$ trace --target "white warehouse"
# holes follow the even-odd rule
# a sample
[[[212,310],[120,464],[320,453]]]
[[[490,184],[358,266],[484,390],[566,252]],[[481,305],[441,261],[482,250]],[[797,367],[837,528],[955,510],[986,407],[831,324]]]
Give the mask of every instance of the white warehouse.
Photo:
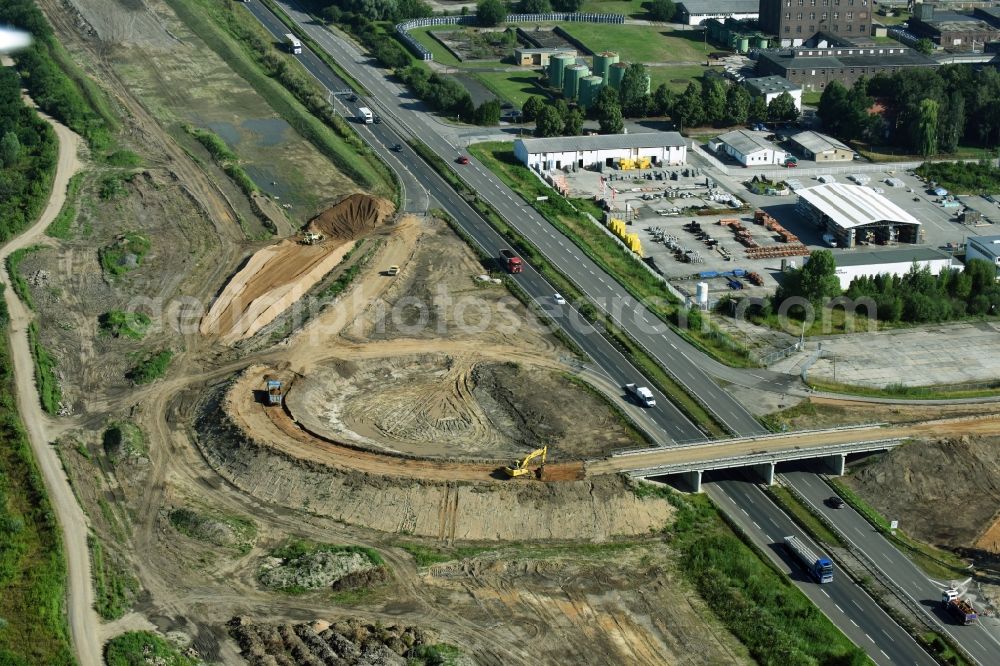
[[[907,248],[858,253],[835,253],[836,273],[842,288],[846,289],[854,278],[862,276],[872,276],[884,274],[902,276],[909,272],[915,263],[922,268],[927,267],[934,276],[945,270],[960,267],[951,255],[933,248],[911,247]]]
[[[648,158],[653,166],[685,165],[687,154],[687,142],[678,132],[652,132],[646,133],[566,137],[518,139],[514,142],[514,154],[516,158],[530,168],[540,172],[554,169],[591,167],[596,165],[612,167],[622,160],[635,160],[639,158]]]
[[[991,236],[969,236],[966,240],[966,262],[972,259],[978,259],[986,261],[992,264],[1000,269],[1000,235],[995,235]]]
[[[744,166],[761,166],[783,164],[787,155],[784,150],[757,135],[745,130],[735,130],[719,136],[708,143],[709,148],[715,152],[723,151],[731,156]]]

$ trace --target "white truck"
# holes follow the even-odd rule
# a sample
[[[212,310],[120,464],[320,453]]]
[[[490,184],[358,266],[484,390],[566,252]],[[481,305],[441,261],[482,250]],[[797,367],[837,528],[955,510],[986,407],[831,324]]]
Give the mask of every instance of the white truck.
[[[642,386],[637,386],[635,383],[625,384],[625,389],[628,394],[634,397],[642,406],[649,407],[655,407],[656,403],[654,396],[648,387]]]
[[[289,52],[293,54],[301,54],[302,52],[301,42],[292,34],[284,34],[285,41],[285,45]]]
[[[358,121],[368,124],[373,123],[374,119],[374,115],[370,108],[365,107],[361,107],[358,109],[358,113],[357,117]]]

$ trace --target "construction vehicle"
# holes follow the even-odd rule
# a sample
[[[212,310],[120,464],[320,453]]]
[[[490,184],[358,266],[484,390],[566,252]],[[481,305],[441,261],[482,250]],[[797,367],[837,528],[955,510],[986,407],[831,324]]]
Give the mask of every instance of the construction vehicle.
[[[285,45],[288,51],[293,54],[302,54],[302,48],[301,43],[293,34],[285,34],[284,39]]]
[[[400,271],[400,267],[397,265],[391,265],[386,272],[386,276],[394,276],[398,275]]]
[[[278,380],[270,378],[265,378],[267,397],[267,405],[282,405],[282,383]]]
[[[942,603],[947,611],[958,621],[965,625],[970,625],[976,622],[978,615],[976,611],[970,602],[962,598],[956,589],[949,589],[942,592]]]
[[[506,249],[502,249],[499,253],[501,261],[508,273],[519,273],[523,271],[523,265],[522,261],[512,250]]]
[[[638,385],[631,383],[624,386],[627,393],[635,398],[642,406],[649,407],[655,407],[656,403],[654,396],[648,387]]]
[[[312,232],[304,232],[300,242],[306,245],[312,245],[323,240],[324,236],[320,234]]]
[[[547,453],[547,446],[546,445],[529,453],[522,461],[516,462],[514,467],[506,466],[502,469],[506,475],[511,478],[515,478],[524,476],[535,473],[527,466],[535,459],[541,457],[541,466],[544,466]]]
[[[786,546],[805,567],[813,579],[822,584],[833,582],[833,566],[831,561],[825,557],[818,556],[797,536],[785,536],[784,541]]]

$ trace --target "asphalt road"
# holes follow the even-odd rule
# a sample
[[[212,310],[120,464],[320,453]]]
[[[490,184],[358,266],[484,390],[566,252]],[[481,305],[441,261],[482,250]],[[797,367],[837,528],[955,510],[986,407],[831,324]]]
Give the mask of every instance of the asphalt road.
[[[784,537],[794,535],[804,539],[817,554],[824,550],[812,540],[776,505],[755,484],[739,480],[723,480],[705,483],[705,490],[726,514],[730,516],[781,569],[789,574],[795,585],[857,645],[861,647],[879,666],[897,664],[933,666],[936,662],[890,617],[886,614],[870,596],[843,573],[835,569],[833,582],[821,585],[815,582],[788,552],[783,544]]]
[[[445,181],[410,148],[394,128],[390,118],[385,118],[383,123],[357,124],[358,133],[395,169],[404,187],[404,211],[423,212],[434,202],[449,213],[456,221],[488,255],[497,257],[500,249],[509,248],[509,244]],[[538,305],[542,314],[551,319],[592,359],[609,382],[618,387],[634,382],[650,384],[643,376],[613,344],[601,334],[571,305],[558,305],[552,300],[556,290],[530,265],[526,265],[524,272],[510,276]],[[662,441],[675,440],[684,441],[705,439],[705,434],[695,425],[663,394],[653,389],[657,404],[654,408],[641,408],[620,392],[620,406],[655,438]],[[304,45],[300,61],[328,90],[336,92],[346,90],[348,85]],[[245,5],[278,40],[288,30],[273,14],[256,0]],[[361,106],[368,103],[361,99],[351,103],[348,95],[339,95],[340,109]],[[398,152],[391,149],[397,145],[402,147]]]
[[[765,371],[755,373],[757,377],[722,366],[694,349],[640,303],[625,293],[621,286],[498,179],[474,159],[467,166],[454,165],[454,161],[462,152],[462,146],[455,146],[442,136],[441,125],[412,94],[387,78],[387,74],[349,43],[316,22],[293,2],[279,0],[278,4],[299,26],[301,33],[307,34],[368,90],[369,95],[359,100],[357,106],[367,106],[410,136],[421,140],[452,165],[456,172],[485,200],[495,207],[506,220],[544,254],[550,263],[573,281],[597,307],[602,309],[637,341],[668,372],[736,435],[762,434],[767,431],[741,404],[721,387],[703,368],[711,369],[730,382],[737,375],[741,383],[753,385],[769,377]],[[320,81],[336,90],[346,88],[305,46],[300,60]],[[256,0],[252,0],[247,6],[278,39],[288,30]]]
[[[802,471],[784,472],[781,476],[807,500],[813,509],[831,521],[849,542],[868,556],[886,576],[935,622],[983,666],[1000,663],[1000,642],[982,623],[969,626],[957,625],[940,607],[941,592],[948,587],[945,581],[937,582],[929,578],[910,560],[899,551],[864,518],[848,505],[838,510],[828,507],[824,501],[834,493],[816,474]]]

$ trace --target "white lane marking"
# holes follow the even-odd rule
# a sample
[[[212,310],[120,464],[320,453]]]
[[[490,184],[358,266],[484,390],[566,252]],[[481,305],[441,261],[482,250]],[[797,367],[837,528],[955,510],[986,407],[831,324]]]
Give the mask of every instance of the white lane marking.
[[[895,642],[895,640],[889,632],[884,629],[882,629],[882,631],[890,641]]]
[[[761,527],[760,526],[756,521],[752,521],[757,530],[762,531]]]
[[[830,598],[830,596],[826,591],[821,588],[820,590],[823,594],[829,598]]]
[[[884,651],[880,649],[880,651],[890,662],[891,660],[891,659]]]
[[[876,643],[875,642],[871,637],[869,634],[865,633],[865,635],[872,643]]]
[[[858,624],[852,619],[849,618],[850,622],[856,627],[860,628]]]
[[[741,511],[746,515],[749,517],[749,515],[746,510],[741,507]]]
[[[838,605],[836,604],[834,604],[837,609],[842,613],[844,613],[843,609]]]

